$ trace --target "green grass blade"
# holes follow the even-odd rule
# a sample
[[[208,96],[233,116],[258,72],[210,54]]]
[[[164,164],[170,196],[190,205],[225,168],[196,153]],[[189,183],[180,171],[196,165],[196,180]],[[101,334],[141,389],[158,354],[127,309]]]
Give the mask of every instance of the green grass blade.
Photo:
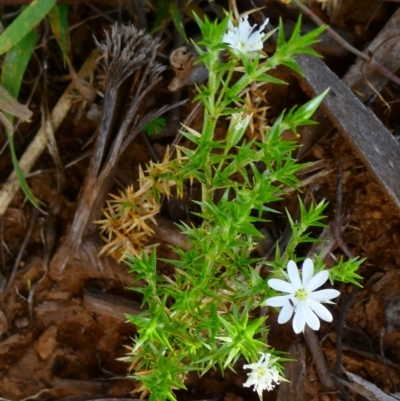
[[[36,42],[36,30],[31,30],[24,38],[5,55],[1,76],[1,84],[14,98],[18,98],[20,88],[22,81],[22,79],[31,56]]]
[[[60,3],[62,4],[57,4],[53,7],[48,15],[49,21],[53,32],[60,46],[63,55],[64,67],[66,66],[67,54],[67,35],[68,13],[68,4],[64,3]]]
[[[158,0],[157,3],[157,9],[155,19],[155,21],[152,27],[150,32],[153,34],[161,28],[164,24],[165,20],[168,16],[168,8],[167,3],[163,0]]]
[[[189,41],[185,32],[181,16],[178,7],[178,2],[174,0],[168,0],[168,7],[170,15],[175,26],[181,37],[187,42],[189,42]]]
[[[11,23],[0,37],[0,56],[8,51],[24,38],[49,12],[56,2],[56,0],[35,0],[30,4],[29,4],[19,16]]]
[[[28,34],[13,47],[5,56],[3,66],[1,78],[1,84],[14,98],[18,98],[20,88],[24,74],[34,48],[36,41],[36,30],[31,30]],[[38,203],[37,200],[32,193],[26,181],[18,162],[18,159],[15,152],[13,137],[13,133],[6,128],[6,132],[12,160],[15,171],[21,188],[31,203],[38,207]],[[13,123],[13,116],[7,113],[7,117],[11,124]]]
[[[17,177],[19,183],[21,188],[30,202],[36,207],[39,207],[38,201],[33,194],[27,183],[23,173],[19,165],[18,159],[16,155],[14,146],[13,137],[13,133],[7,130],[6,131],[7,137],[12,159],[14,169],[16,173]]]

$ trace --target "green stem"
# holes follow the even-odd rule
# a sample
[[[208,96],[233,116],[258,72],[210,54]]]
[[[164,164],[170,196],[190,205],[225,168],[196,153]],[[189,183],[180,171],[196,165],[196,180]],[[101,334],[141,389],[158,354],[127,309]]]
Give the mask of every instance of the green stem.
[[[235,68],[231,68],[228,70],[228,74],[225,81],[225,87],[228,87],[233,75],[234,69]],[[217,107],[221,108],[221,104],[223,104],[223,100],[225,95],[225,91],[223,90],[221,90],[217,100]],[[222,109],[221,111],[223,111]]]

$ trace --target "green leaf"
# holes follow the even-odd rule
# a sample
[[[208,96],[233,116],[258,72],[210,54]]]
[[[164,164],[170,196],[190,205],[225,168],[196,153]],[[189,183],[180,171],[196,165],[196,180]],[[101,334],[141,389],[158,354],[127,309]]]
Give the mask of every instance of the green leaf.
[[[36,208],[40,207],[37,200],[31,191],[26,181],[23,173],[19,165],[18,159],[16,155],[14,146],[13,137],[13,133],[7,130],[6,131],[7,137],[12,159],[14,169],[16,173],[18,181],[23,191],[29,200]]]
[[[26,68],[34,48],[36,41],[36,30],[31,30],[28,34],[19,41],[5,56],[3,66],[1,78],[1,84],[14,98],[18,98],[19,91]],[[8,130],[6,130],[7,137],[14,169],[16,173],[18,181],[23,191],[32,204],[38,207],[38,203],[31,191],[26,181],[23,173],[19,165],[15,150],[13,139],[13,133]],[[6,116],[12,125],[13,120],[13,116],[9,114]]]
[[[175,0],[168,0],[168,10],[174,24],[181,37],[187,42],[189,41],[185,32],[183,24],[178,6],[178,2]]]
[[[37,26],[40,22],[49,12],[56,2],[56,0],[35,0],[29,4],[21,14],[11,23],[0,37],[0,55],[4,54],[22,40],[31,30]]]
[[[364,278],[356,273],[356,272],[360,267],[363,262],[365,262],[366,258],[360,259],[358,257],[345,261],[344,261],[342,256],[337,265],[329,270],[329,278],[332,285],[333,285],[334,281],[340,281],[344,282],[351,283],[359,287],[363,287],[359,282]]]
[[[151,121],[142,128],[142,131],[146,133],[149,136],[157,135],[161,133],[164,128],[166,124],[166,120],[162,117],[159,117]]]
[[[307,121],[314,113],[319,106],[329,90],[329,88],[302,106],[297,110],[296,115],[299,120],[303,120]]]
[[[158,0],[157,3],[157,9],[155,17],[155,21],[150,31],[151,34],[153,34],[161,28],[165,22],[166,18],[168,18],[168,5],[166,1],[164,0]]]
[[[32,53],[36,42],[36,30],[32,30],[9,51],[6,54],[2,68],[1,79],[1,85],[15,98],[19,97],[18,96],[23,76]]]
[[[67,36],[68,14],[68,4],[64,3],[56,4],[50,11],[48,15],[49,21],[53,32],[59,44],[62,51],[63,57],[64,67],[66,66],[67,56]]]
[[[279,21],[279,25],[277,42],[277,46],[278,48],[284,46],[285,42],[285,34],[282,18],[280,18]]]

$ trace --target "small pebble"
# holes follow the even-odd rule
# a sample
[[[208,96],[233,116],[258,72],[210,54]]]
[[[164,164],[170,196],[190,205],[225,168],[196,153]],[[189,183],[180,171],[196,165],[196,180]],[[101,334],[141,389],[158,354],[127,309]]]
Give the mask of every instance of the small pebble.
[[[382,219],[382,213],[383,212],[376,210],[372,212],[372,217],[375,219]]]
[[[321,159],[324,157],[324,148],[320,145],[318,144],[314,146],[312,150],[312,153],[316,158]]]
[[[35,344],[35,348],[38,354],[42,360],[48,359],[53,353],[56,347],[57,343],[56,339],[57,335],[57,327],[54,325],[52,325],[43,332]]]
[[[23,317],[15,319],[14,324],[17,328],[21,329],[27,327],[29,324],[29,319],[26,317]]]
[[[7,319],[5,315],[1,309],[0,311],[0,337],[5,333],[7,332],[8,326]]]

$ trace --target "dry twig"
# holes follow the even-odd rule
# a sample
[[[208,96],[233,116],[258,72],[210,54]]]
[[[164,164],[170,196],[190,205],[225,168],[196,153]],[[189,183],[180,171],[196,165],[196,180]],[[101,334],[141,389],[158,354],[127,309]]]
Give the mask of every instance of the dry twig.
[[[85,234],[92,223],[97,219],[109,188],[109,184],[121,154],[140,131],[143,126],[172,107],[165,106],[155,111],[140,116],[139,107],[145,98],[161,79],[160,73],[166,68],[157,62],[157,51],[160,44],[158,40],[132,26],[126,26],[115,24],[110,33],[106,35],[105,43],[99,45],[101,51],[105,74],[105,86],[104,110],[98,135],[94,147],[89,168],[81,194],[77,210],[69,234],[51,262],[62,270],[79,247]],[[120,108],[124,103],[128,103],[124,117],[118,115]]]
[[[19,161],[21,169],[25,175],[29,173],[34,164],[42,153],[46,148],[48,142],[48,138],[45,126],[41,126],[35,137]],[[65,91],[51,113],[51,119],[54,132],[60,126],[72,105],[75,101],[72,96],[75,90],[75,86],[72,82]],[[16,173],[12,172],[8,179],[6,184],[0,189],[0,217],[4,214],[17,191],[20,187],[17,178]],[[97,66],[96,61],[98,55],[97,51],[91,54],[78,73],[80,79],[84,79],[90,76]]]

